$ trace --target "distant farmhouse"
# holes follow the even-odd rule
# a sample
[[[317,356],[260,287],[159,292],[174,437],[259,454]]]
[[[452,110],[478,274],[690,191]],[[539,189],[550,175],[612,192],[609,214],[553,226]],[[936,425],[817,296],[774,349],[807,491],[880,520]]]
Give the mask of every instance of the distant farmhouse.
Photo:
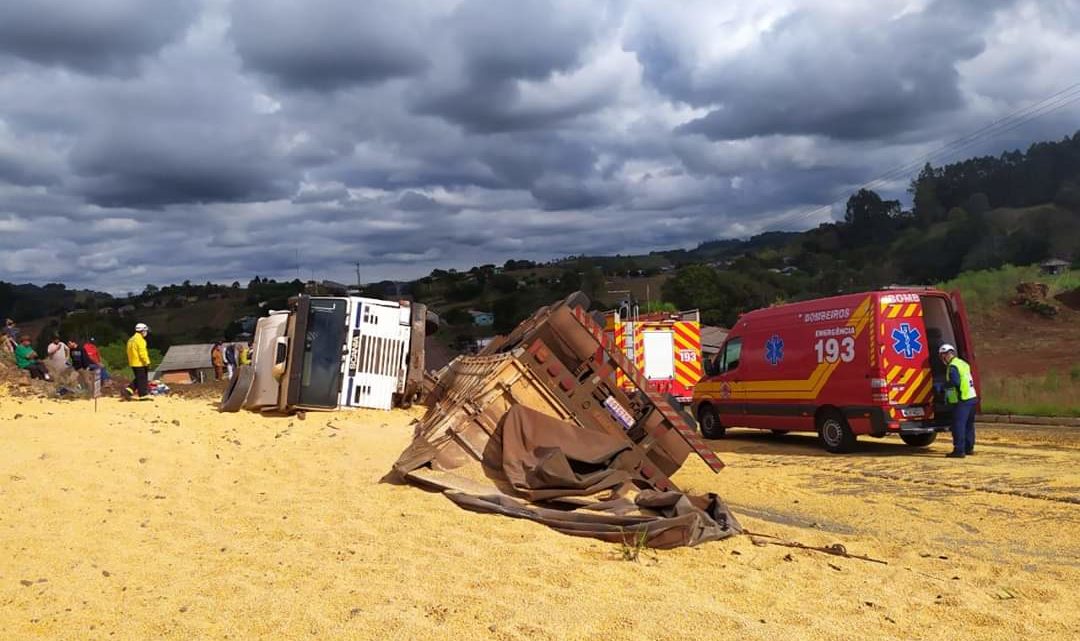
[[[1069,270],[1070,264],[1069,262],[1056,258],[1053,258],[1042,261],[1039,265],[1042,274],[1047,275],[1059,275],[1064,273]]]

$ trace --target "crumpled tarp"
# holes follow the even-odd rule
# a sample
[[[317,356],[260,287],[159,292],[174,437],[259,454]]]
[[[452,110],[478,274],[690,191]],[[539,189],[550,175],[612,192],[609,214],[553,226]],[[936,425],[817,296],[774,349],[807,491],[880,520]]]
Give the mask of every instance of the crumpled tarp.
[[[483,449],[482,460],[466,462],[466,466],[479,464],[491,491],[469,492],[450,484],[436,483],[455,504],[470,510],[529,519],[566,534],[592,537],[612,542],[641,543],[652,548],[672,548],[725,538],[741,531],[740,525],[717,495],[691,496],[681,492],[651,490],[646,479],[636,478],[631,471],[639,467],[641,451],[632,447],[628,440],[612,434],[589,430],[522,405],[511,406]],[[414,447],[408,448],[394,468],[406,478],[431,483],[431,479],[409,474],[433,461],[438,449]],[[428,460],[415,456],[419,450],[431,453]]]

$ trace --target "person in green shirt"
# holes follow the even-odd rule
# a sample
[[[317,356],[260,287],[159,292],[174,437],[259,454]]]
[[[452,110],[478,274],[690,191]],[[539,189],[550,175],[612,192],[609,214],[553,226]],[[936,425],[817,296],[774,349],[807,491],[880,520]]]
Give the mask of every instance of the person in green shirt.
[[[34,349],[32,348],[29,336],[22,336],[19,346],[15,348],[15,356],[16,366],[20,369],[27,370],[32,379],[42,379],[48,381],[52,380],[45,366],[40,360]]]

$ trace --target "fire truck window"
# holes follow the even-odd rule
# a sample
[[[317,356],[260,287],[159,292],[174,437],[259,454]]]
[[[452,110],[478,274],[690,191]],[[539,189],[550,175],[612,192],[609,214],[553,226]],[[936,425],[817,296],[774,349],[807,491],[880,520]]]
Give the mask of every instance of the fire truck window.
[[[741,351],[741,339],[732,339],[725,343],[723,354],[723,360],[720,369],[721,373],[729,372],[734,370],[738,367]]]

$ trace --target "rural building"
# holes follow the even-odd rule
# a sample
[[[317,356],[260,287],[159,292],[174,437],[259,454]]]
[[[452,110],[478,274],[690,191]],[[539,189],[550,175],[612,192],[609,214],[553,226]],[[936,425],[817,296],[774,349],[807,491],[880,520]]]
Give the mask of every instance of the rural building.
[[[171,346],[153,375],[153,379],[159,379],[168,384],[188,384],[207,381],[212,381],[214,377],[210,354],[213,344],[200,344],[176,345]]]
[[[1068,271],[1070,264],[1062,259],[1052,258],[1046,260],[1039,264],[1042,274],[1047,275],[1058,275]]]
[[[472,320],[474,325],[483,327],[488,326],[492,326],[494,323],[494,317],[493,313],[471,310],[468,312],[472,318]]]
[[[724,328],[712,326],[702,326],[700,330],[702,357],[706,361],[714,357],[718,354],[730,330]]]

